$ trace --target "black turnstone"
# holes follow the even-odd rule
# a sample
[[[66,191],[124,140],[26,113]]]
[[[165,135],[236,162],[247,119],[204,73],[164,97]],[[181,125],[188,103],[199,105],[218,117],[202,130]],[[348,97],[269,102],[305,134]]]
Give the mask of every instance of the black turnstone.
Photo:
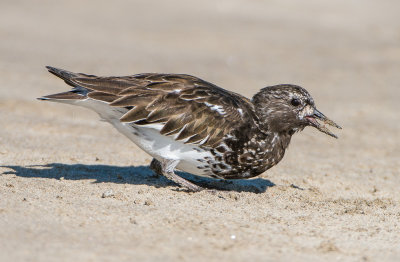
[[[198,191],[204,189],[175,174],[175,168],[195,175],[223,179],[243,179],[257,176],[275,165],[282,159],[294,133],[302,130],[307,126],[312,126],[333,137],[338,138],[320,122],[339,128],[339,126],[316,109],[313,99],[305,89],[299,86],[286,84],[265,87],[255,94],[251,100],[239,94],[226,90],[193,76],[182,74],[164,74],[148,73],[118,77],[101,77],[79,73],[75,73],[47,66],[49,72],[61,78],[69,85],[73,87],[71,91],[45,96],[38,99],[77,105],[92,109],[99,114],[102,119],[109,122],[118,130],[153,157],[150,167],[156,172],[165,176],[190,191]]]

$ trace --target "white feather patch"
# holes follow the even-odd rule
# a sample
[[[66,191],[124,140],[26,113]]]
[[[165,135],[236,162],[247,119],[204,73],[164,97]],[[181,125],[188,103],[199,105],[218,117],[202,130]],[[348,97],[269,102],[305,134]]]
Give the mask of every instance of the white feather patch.
[[[206,171],[197,167],[202,164],[196,159],[203,159],[207,157],[213,158],[211,152],[202,149],[196,145],[190,144],[184,144],[184,142],[175,140],[179,133],[174,136],[169,136],[161,135],[159,131],[163,128],[164,125],[159,123],[149,124],[144,126],[121,122],[120,119],[124,113],[126,113],[125,109],[110,107],[108,103],[90,99],[83,100],[75,101],[73,104],[82,106],[93,110],[99,114],[102,119],[112,124],[116,129],[127,137],[147,153],[158,160],[166,159],[179,160],[179,162],[176,168],[183,171],[196,175],[203,176],[208,176],[208,171]]]

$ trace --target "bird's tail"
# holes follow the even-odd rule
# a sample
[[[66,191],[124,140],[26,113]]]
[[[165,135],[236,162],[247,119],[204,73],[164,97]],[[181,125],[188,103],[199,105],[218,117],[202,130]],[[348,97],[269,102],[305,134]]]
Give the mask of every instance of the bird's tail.
[[[78,86],[73,80],[73,78],[79,77],[81,75],[76,73],[70,72],[66,70],[55,68],[50,66],[46,66],[49,72],[64,80],[64,82],[73,87],[74,88],[70,91],[54,94],[43,96],[37,99],[42,100],[71,103],[72,101],[86,99],[87,97],[88,90],[85,88]]]

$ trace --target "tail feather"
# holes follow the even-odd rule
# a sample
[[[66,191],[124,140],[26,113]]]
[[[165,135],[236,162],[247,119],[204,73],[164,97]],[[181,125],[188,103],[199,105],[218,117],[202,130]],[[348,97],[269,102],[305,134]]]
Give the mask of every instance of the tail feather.
[[[36,99],[41,100],[81,100],[86,98],[85,96],[81,95],[74,91],[67,91],[69,92],[65,92],[54,94],[49,95],[38,98]]]
[[[73,73],[66,70],[60,69],[54,67],[48,66],[46,66],[49,72],[64,80],[64,82],[73,87],[73,90],[65,92],[55,94],[47,95],[36,99],[41,100],[45,100],[54,101],[61,100],[60,102],[68,100],[80,100],[85,99],[88,92],[85,88],[82,87],[77,85],[78,84],[73,81],[74,78],[82,76],[82,74]]]
[[[64,80],[68,85],[75,87],[78,85],[71,80],[76,77],[77,77],[81,76],[80,75],[66,70],[60,69],[54,67],[48,66],[46,66],[49,72]]]

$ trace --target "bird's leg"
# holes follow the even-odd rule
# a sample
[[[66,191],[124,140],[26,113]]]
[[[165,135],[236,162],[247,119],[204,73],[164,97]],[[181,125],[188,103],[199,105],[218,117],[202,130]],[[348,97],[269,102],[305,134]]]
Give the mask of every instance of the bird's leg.
[[[161,173],[166,177],[181,186],[185,188],[189,191],[196,192],[203,190],[203,188],[194,184],[183,178],[179,176],[174,173],[174,170],[176,166],[179,162],[179,160],[173,160],[165,159],[161,161],[153,160],[152,163],[157,161],[159,165],[155,168],[161,167]],[[156,164],[153,165],[156,166]]]
[[[154,173],[154,177],[158,177],[162,175],[163,174],[162,171],[162,167],[160,161],[156,160],[158,159],[153,158],[150,164],[150,168]]]

